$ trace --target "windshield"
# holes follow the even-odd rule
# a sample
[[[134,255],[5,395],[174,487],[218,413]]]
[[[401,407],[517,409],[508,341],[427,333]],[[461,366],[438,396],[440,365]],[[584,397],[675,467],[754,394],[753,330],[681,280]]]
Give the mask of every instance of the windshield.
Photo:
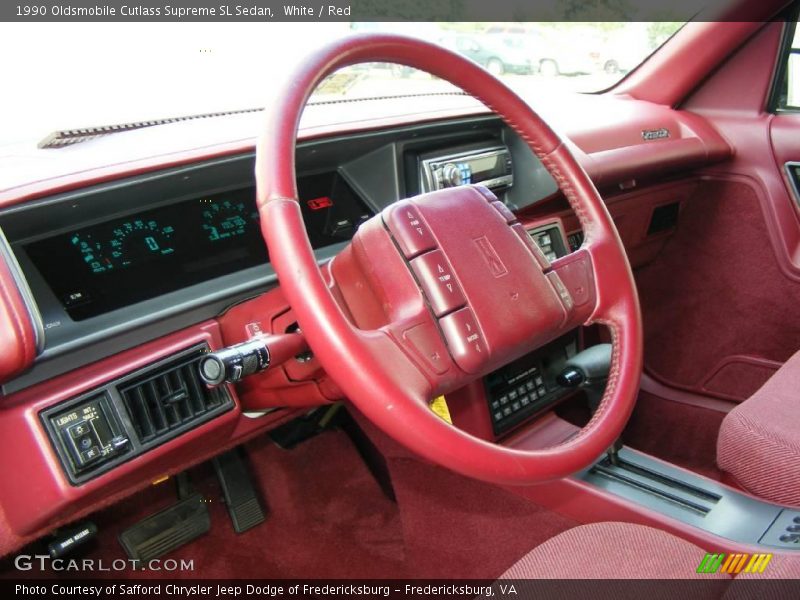
[[[607,89],[631,71],[680,27],[682,23],[439,23],[409,22],[387,23],[297,23],[153,23],[144,28],[138,23],[15,23],[0,24],[0,52],[8,58],[0,66],[4,90],[0,145],[18,142],[39,143],[51,132],[263,107],[268,90],[311,46],[354,32],[394,32],[434,41],[480,64],[521,93],[533,94],[544,89],[590,92]],[[454,90],[446,82],[404,67],[377,64],[355,67],[331,76],[317,91],[314,100],[438,93]]]

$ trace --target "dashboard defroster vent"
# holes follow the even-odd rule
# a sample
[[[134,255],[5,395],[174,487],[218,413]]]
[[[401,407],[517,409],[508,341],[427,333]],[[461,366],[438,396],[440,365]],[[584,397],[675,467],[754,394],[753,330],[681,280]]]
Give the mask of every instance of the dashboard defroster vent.
[[[200,380],[197,368],[197,364],[203,353],[200,349],[186,356],[161,365],[133,380],[119,391],[140,443],[144,444],[164,437],[177,430],[187,428],[218,412],[217,410],[230,404],[230,399],[224,387],[210,389]]]

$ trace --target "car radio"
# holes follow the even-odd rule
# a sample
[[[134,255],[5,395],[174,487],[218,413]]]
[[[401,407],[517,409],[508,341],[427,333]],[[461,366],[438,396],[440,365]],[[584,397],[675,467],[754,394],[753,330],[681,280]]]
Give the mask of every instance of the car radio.
[[[476,149],[450,154],[425,157],[420,161],[420,177],[423,189],[428,192],[461,185],[479,183],[493,190],[508,188],[513,184],[512,159],[508,148],[501,146],[488,148]]]

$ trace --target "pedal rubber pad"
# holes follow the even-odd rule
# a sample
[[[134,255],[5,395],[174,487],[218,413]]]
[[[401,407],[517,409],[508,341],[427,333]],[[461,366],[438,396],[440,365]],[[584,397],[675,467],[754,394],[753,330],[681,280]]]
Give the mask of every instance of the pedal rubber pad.
[[[265,520],[265,514],[246,465],[238,451],[234,449],[214,458],[213,462],[223,493],[224,497],[235,532],[241,533],[251,529]]]
[[[145,563],[165,555],[185,544],[208,532],[210,528],[210,518],[207,505],[202,496],[196,493],[180,501],[174,505],[143,520],[120,534],[119,541],[131,559]]]

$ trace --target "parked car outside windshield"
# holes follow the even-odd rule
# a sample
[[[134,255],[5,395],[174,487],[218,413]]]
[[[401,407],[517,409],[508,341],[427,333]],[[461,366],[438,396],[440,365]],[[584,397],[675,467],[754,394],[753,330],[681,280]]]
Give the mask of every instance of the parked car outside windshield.
[[[514,43],[514,39],[491,35],[480,36],[454,35],[440,37],[438,42],[445,47],[456,51],[484,67],[496,76],[511,73],[527,75],[534,73],[533,62],[533,56],[528,53],[526,47]]]

